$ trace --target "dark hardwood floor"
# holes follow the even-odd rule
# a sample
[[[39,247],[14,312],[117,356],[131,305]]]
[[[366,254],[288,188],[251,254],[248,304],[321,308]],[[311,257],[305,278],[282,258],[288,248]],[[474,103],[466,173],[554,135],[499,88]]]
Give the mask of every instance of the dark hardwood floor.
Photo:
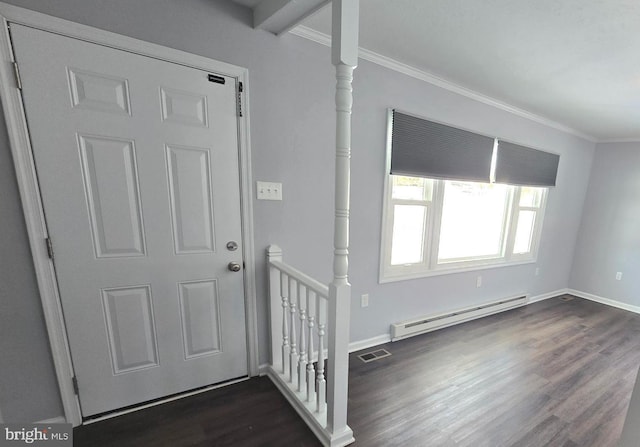
[[[365,364],[352,353],[350,360],[349,425],[354,429],[357,446],[523,446],[603,447],[615,446],[620,435],[640,360],[640,316],[577,298],[566,301],[556,298],[384,346],[393,355]],[[318,446],[316,439],[267,378],[256,378],[241,383],[79,428],[74,431],[75,447],[134,446]]]

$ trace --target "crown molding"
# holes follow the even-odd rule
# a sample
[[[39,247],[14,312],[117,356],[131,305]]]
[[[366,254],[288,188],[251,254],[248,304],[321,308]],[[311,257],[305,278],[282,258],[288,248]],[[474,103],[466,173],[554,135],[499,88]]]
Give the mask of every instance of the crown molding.
[[[613,139],[609,139],[599,140],[597,142],[598,144],[619,143],[640,143],[640,137],[634,137],[636,138],[630,137],[632,138]]]
[[[527,111],[482,94],[427,72],[364,48],[359,47],[359,57],[365,60],[425,82],[471,99],[538,123],[584,139],[594,143],[599,142],[597,138],[545,117]],[[299,25],[288,32],[326,46],[331,46],[331,36],[303,25]]]
[[[293,34],[307,39],[326,46],[331,46],[331,37],[328,35],[303,25],[299,25],[288,31]],[[359,49],[362,51],[362,48]]]

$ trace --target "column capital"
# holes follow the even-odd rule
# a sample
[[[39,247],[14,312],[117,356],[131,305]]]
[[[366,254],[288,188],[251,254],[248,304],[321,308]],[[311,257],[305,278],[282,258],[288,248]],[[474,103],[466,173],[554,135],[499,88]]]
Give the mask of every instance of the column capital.
[[[333,65],[347,65],[352,67],[356,67],[358,62],[358,42],[359,20],[359,0],[333,0],[332,5],[332,61]]]

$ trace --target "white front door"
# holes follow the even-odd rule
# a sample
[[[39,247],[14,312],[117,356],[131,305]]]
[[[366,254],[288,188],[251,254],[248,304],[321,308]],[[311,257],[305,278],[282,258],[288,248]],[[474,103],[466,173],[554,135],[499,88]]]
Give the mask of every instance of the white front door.
[[[243,271],[232,272],[228,263],[243,264],[238,153],[238,124],[236,114],[235,79],[18,25],[11,24],[11,35],[23,85],[23,98],[47,224],[53,243],[55,268],[83,415],[90,416],[246,375],[247,365]]]

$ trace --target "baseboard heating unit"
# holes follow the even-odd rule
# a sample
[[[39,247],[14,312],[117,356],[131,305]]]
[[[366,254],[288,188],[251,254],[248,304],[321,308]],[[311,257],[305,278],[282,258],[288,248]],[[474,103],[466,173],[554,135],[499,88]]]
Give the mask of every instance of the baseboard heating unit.
[[[478,306],[471,307],[443,314],[423,317],[397,323],[391,325],[391,337],[392,341],[396,341],[453,325],[508,310],[527,304],[528,298],[526,295],[522,295],[488,303]]]

